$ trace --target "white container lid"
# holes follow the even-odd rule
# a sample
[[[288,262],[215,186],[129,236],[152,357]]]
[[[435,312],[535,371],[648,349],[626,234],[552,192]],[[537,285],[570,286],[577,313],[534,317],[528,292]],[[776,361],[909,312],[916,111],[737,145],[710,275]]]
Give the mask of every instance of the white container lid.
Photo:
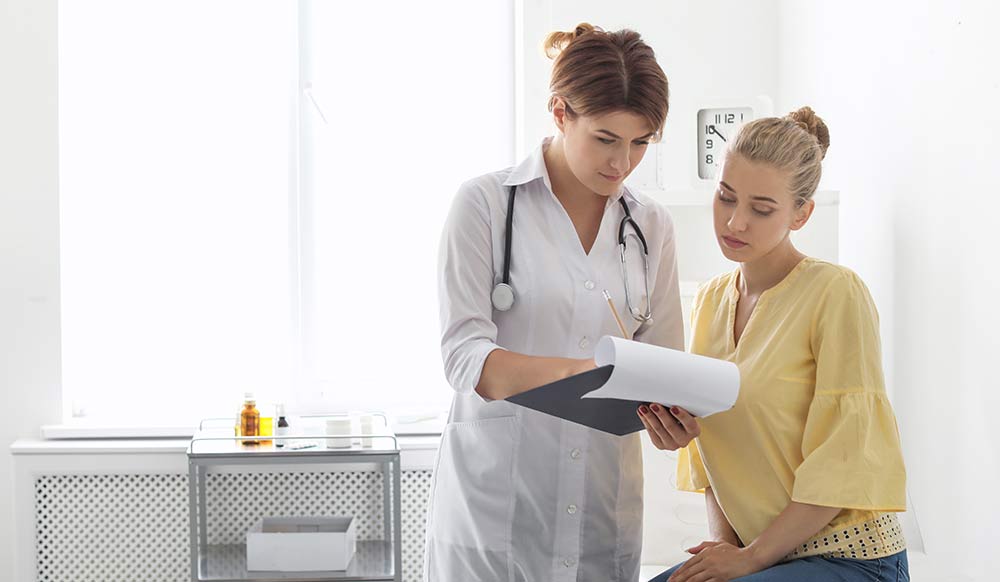
[[[351,432],[352,422],[348,416],[343,418],[330,419],[326,421],[327,434],[348,434]]]

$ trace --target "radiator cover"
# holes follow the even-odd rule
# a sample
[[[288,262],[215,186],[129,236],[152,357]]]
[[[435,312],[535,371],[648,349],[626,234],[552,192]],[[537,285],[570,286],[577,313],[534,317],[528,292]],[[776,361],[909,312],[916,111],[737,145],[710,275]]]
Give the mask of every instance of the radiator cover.
[[[188,494],[188,474],[112,474],[44,475],[35,478],[36,567],[38,581],[69,581],[117,582],[121,581],[190,582]],[[382,506],[382,473],[377,471],[309,472],[234,472],[209,474],[207,482],[209,543],[243,543],[245,532],[259,517],[283,515],[354,515],[358,520],[358,540],[383,539]],[[426,515],[431,479],[431,470],[403,470],[402,475],[402,574],[405,582],[419,582],[422,576]]]

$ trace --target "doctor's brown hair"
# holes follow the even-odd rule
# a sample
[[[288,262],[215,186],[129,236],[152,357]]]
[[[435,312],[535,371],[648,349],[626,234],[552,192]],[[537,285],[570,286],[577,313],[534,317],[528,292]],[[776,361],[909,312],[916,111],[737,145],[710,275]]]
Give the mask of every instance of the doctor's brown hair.
[[[646,119],[657,140],[660,136],[667,116],[669,94],[667,77],[656,61],[654,53],[637,32],[626,29],[613,32],[606,32],[588,23],[581,23],[571,32],[554,32],[549,34],[544,43],[545,54],[554,60],[550,85],[551,95],[547,108],[552,111],[557,98],[565,100],[568,118],[573,119],[578,115],[596,116],[619,111],[628,111]]]

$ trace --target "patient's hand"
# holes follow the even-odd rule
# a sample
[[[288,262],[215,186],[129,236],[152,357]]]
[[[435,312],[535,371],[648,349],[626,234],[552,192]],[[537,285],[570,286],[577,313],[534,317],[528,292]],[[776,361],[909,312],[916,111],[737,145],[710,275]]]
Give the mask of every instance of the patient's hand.
[[[685,410],[676,406],[669,409],[659,404],[639,406],[638,414],[646,428],[653,445],[659,450],[675,450],[685,447],[691,440],[700,435],[700,427],[695,417]]]
[[[708,541],[687,551],[696,555],[686,562],[671,575],[668,582],[726,582],[739,579],[764,569],[755,560],[750,549],[742,548],[723,542],[714,542]]]

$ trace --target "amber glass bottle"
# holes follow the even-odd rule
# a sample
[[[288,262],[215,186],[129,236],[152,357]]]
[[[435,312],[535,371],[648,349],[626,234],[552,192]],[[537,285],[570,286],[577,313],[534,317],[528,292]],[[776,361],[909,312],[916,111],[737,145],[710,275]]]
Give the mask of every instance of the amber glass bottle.
[[[244,406],[241,412],[240,419],[240,431],[242,436],[260,436],[260,413],[256,407],[253,393],[247,392],[245,396]],[[258,440],[244,440],[243,444],[259,444]]]

